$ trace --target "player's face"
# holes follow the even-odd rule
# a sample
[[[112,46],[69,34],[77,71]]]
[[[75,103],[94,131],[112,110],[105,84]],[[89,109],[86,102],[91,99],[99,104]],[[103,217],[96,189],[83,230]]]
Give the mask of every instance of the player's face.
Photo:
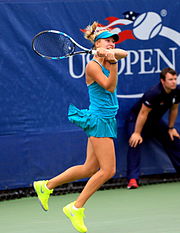
[[[115,42],[113,38],[114,37],[108,37],[110,38],[103,39],[99,39],[97,42],[97,47],[100,47],[106,49],[114,49],[115,47]]]
[[[169,73],[167,73],[165,77],[165,80],[161,80],[162,83],[165,89],[165,90],[170,91],[176,88],[177,84],[177,75],[173,75]]]

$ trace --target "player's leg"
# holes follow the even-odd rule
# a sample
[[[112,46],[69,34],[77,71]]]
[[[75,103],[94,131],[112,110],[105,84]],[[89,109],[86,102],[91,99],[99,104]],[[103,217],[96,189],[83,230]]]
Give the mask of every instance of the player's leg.
[[[75,206],[78,208],[82,207],[89,198],[95,191],[99,189],[99,187],[112,177],[115,173],[116,167],[116,160],[115,156],[114,143],[112,138],[101,138],[91,137],[91,142],[93,146],[96,156],[97,159],[99,163],[100,168],[89,180],[81,193],[77,199],[76,202]]]
[[[76,202],[72,202],[64,207],[63,210],[64,213],[70,220],[75,229],[80,232],[87,232],[87,228],[84,223],[84,208],[76,208],[75,205]],[[85,162],[83,166],[79,168],[83,171],[80,172],[79,170],[76,172],[80,173],[78,172],[82,173],[78,175],[81,176],[86,176],[90,177],[91,176],[99,170],[99,163],[97,159],[91,142],[89,138],[88,140],[87,151],[87,157]],[[70,171],[74,170],[75,171],[77,169],[71,169]],[[67,175],[70,176],[70,175],[71,174]],[[69,171],[68,172],[69,174]]]
[[[41,181],[37,181],[33,182],[34,188],[38,196],[38,198],[43,209],[46,211],[48,210],[48,200],[50,195],[53,191],[54,188],[65,183],[71,182],[78,179],[86,178],[91,176],[97,171],[99,167],[98,162],[94,153],[93,148],[89,139],[88,138],[87,149],[87,155],[85,163],[82,165],[75,166],[68,169],[64,172],[48,181],[43,180]]]
[[[53,189],[56,187],[65,183],[68,183],[79,179],[91,177],[94,173],[98,170],[99,166],[98,162],[93,149],[90,139],[88,139],[87,148],[87,152],[85,164],[81,165],[74,166],[68,169],[59,175],[53,178],[48,181],[47,186],[49,189]]]
[[[86,232],[87,230],[86,226],[84,224],[84,208],[82,208],[91,195],[103,184],[110,178],[114,175],[116,166],[115,157],[114,144],[112,139],[110,138],[99,138],[91,137],[90,139],[91,143],[93,146],[93,150],[95,153],[100,168],[89,180],[81,193],[75,202],[73,202],[64,207],[63,210],[67,217],[71,220],[72,224],[77,231],[82,232]]]

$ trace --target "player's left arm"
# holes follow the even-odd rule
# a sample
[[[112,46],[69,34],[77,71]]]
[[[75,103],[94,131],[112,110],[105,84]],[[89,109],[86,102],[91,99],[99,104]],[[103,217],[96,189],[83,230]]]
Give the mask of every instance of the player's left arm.
[[[172,141],[173,139],[174,141],[174,137],[176,137],[180,138],[180,135],[174,127],[176,119],[178,114],[178,110],[179,104],[174,104],[169,111],[168,124],[169,129],[168,132]]]
[[[116,48],[114,49],[109,50],[112,52],[113,52],[116,59],[119,60],[126,57],[128,54],[128,52],[122,49]]]

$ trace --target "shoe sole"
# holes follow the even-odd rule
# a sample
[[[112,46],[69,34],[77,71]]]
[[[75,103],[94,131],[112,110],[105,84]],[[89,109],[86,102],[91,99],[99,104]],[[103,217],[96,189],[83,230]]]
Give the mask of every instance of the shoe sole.
[[[37,189],[38,191],[37,185],[36,187],[36,182],[33,182],[33,186],[37,195],[38,196],[38,192]],[[45,212],[49,211],[45,209],[42,204],[39,198],[39,196],[38,199],[38,201],[39,203],[42,208]]]
[[[137,189],[139,187],[132,186],[131,187],[127,187],[127,189]]]
[[[64,213],[69,220],[70,218],[70,214],[68,214],[68,211],[66,207],[64,207],[63,210]]]

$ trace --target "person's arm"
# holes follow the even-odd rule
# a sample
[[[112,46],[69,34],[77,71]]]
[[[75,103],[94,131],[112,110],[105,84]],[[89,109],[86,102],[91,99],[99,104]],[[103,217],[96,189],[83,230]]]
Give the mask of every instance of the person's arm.
[[[149,113],[152,109],[148,107],[143,104],[142,105],[141,109],[136,120],[135,128],[134,131],[129,140],[129,144],[131,147],[135,147],[139,144],[142,143],[143,140],[141,134],[143,128],[145,123],[146,123],[147,119]]]
[[[174,140],[174,136],[180,138],[180,136],[176,129],[175,130],[174,126],[178,113],[178,109],[179,105],[178,104],[174,104],[169,111],[168,124],[169,129],[168,132],[170,136],[171,140]]]
[[[118,74],[117,76],[118,68],[117,61],[114,55],[114,53],[109,53],[107,54],[106,55],[106,60],[110,63],[109,68],[110,73],[108,77],[108,78],[105,76],[99,64],[93,61],[91,61],[87,64],[86,69],[86,79],[89,79],[95,81],[101,86],[105,89],[111,92],[114,92],[115,89],[117,84]]]
[[[128,54],[128,52],[122,49],[121,49],[115,48],[117,49],[111,49],[110,52],[111,50],[114,54],[116,59],[119,60],[126,57]]]
[[[109,53],[113,53],[116,60],[119,60],[125,58],[128,54],[128,52],[122,49],[115,48],[113,49],[109,49],[107,50],[102,48],[98,48],[97,51],[97,55],[101,57],[106,57]]]

